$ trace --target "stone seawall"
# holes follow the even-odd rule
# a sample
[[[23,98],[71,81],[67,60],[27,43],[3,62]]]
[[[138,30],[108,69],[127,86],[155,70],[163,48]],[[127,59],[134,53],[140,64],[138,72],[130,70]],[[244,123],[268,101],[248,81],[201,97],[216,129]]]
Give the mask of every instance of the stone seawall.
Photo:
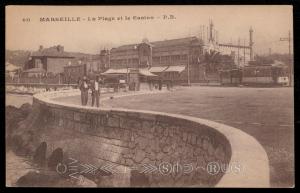
[[[262,160],[261,164],[267,168],[264,172],[260,182],[253,176],[245,178],[245,172],[254,168],[245,168],[244,172],[240,166],[234,165],[236,170],[232,172],[232,163],[236,164],[247,165],[245,158],[236,157],[242,151],[235,147],[236,141],[232,142],[230,138],[240,135],[233,130],[228,133],[224,133],[229,127],[224,129],[223,125],[192,117],[156,112],[121,109],[101,109],[84,107],[73,105],[67,105],[50,100],[60,94],[55,93],[50,96],[48,92],[48,95],[42,94],[35,95],[33,101],[33,109],[39,109],[39,120],[43,120],[44,124],[39,130],[42,141],[46,141],[52,149],[62,147],[67,156],[76,159],[83,163],[92,164],[98,168],[106,164],[113,164],[115,172],[112,179],[114,181],[113,186],[130,186],[130,170],[136,170],[143,174],[148,180],[149,186],[192,186],[201,187],[224,186],[244,186],[240,182],[253,186],[268,186],[268,166],[265,162],[265,155],[260,155],[254,159]],[[250,146],[253,139],[250,135]],[[241,132],[242,140],[245,134]]]

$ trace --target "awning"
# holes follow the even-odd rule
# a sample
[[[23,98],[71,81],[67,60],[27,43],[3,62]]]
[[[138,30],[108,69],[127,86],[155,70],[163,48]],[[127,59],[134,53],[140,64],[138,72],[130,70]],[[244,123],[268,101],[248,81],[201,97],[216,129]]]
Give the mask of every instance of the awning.
[[[146,68],[147,69],[139,69],[139,74],[143,75],[144,76],[153,76],[151,77],[156,76],[158,76],[152,73]]]
[[[47,71],[42,68],[32,68],[24,71],[22,72],[24,73],[44,73]]]
[[[124,68],[120,69],[109,69],[105,72],[101,74],[103,75],[109,75],[124,74],[130,73],[130,69]],[[143,69],[139,69],[139,74],[146,76],[158,76],[152,73],[146,68],[141,68]]]
[[[101,74],[103,75],[114,74],[125,74],[129,73],[129,69],[125,68],[120,68],[122,69],[109,69],[105,72]]]
[[[7,62],[6,65],[5,70],[9,72],[16,71],[20,69],[21,68],[13,64]]]
[[[154,67],[152,67],[148,70],[152,73],[159,73],[164,71],[169,67],[167,66],[158,66]]]
[[[283,66],[286,66],[283,62],[276,60],[273,62],[274,63],[270,65],[275,66],[281,66],[279,67]]]
[[[181,65],[182,66],[170,66],[163,72],[176,72],[180,73],[185,70],[185,66]]]

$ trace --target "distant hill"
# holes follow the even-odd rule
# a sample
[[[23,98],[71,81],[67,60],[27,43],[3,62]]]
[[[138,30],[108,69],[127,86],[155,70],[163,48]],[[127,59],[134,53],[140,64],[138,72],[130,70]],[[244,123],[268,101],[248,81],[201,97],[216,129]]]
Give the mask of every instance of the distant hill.
[[[18,50],[13,51],[9,50],[6,50],[5,53],[5,61],[21,67],[23,67],[26,62],[29,58],[31,52],[30,51]]]

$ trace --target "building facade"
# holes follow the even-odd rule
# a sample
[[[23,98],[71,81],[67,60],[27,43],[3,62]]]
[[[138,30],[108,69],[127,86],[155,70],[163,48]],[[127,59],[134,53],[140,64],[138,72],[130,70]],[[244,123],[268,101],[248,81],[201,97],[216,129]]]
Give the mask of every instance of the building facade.
[[[48,48],[43,48],[43,46],[40,46],[39,50],[35,52],[31,53],[29,60],[25,66],[24,70],[34,69],[32,68],[38,69],[42,69],[49,73],[57,74],[65,72],[64,71],[64,66],[68,65],[73,61],[75,57],[64,51],[64,47],[60,45],[56,46],[55,46]]]
[[[198,37],[188,37],[186,38],[176,39],[160,41],[150,42],[145,39],[140,43],[137,44],[125,45],[107,51],[105,55],[102,55],[103,66],[107,67],[107,69],[121,69],[136,68],[143,69],[147,68],[150,72],[163,75],[163,78],[167,79],[171,79],[173,78],[178,80],[187,81],[189,76],[189,80],[195,81],[200,80],[203,75],[203,69],[200,64],[203,62],[204,56],[203,42]]]

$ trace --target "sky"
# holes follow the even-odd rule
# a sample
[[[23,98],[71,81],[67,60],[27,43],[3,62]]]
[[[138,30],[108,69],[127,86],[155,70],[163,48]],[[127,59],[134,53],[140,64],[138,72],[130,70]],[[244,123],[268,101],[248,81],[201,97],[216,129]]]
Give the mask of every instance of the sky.
[[[284,5],[238,5],[234,6],[222,5],[215,6],[211,5],[191,5],[189,6],[6,6],[6,49],[15,50],[38,50],[39,46],[48,47],[56,45],[63,45],[66,51],[96,54],[100,52],[100,49],[116,47],[121,45],[139,43],[145,38],[150,41],[155,41],[200,35],[200,26],[204,25],[208,26],[209,20],[213,21],[214,27],[218,32],[219,43],[228,43],[237,44],[239,38],[242,45],[244,42],[249,43],[249,29],[251,25],[253,29],[254,49],[255,54],[268,54],[271,47],[271,53],[288,53],[288,42],[278,40],[287,37],[290,29],[292,38],[293,25],[292,6]],[[81,21],[57,21],[41,22],[39,18],[49,18],[52,17],[79,17]],[[155,18],[146,20],[133,20],[134,16],[139,17],[146,16]],[[164,14],[169,17],[173,15],[174,19],[163,19]],[[101,19],[103,16],[107,19],[113,17],[115,20],[110,21]],[[97,21],[88,21],[88,17],[95,17]],[[125,20],[126,15],[131,20]],[[116,20],[121,17],[123,20]]]

